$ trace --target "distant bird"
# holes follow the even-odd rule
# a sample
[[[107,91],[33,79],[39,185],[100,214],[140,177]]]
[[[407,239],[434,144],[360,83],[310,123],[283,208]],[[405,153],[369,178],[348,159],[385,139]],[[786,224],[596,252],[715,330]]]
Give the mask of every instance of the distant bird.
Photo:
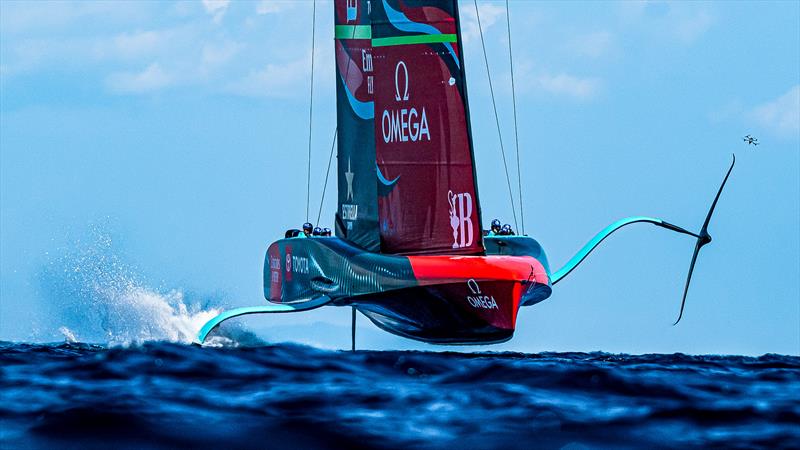
[[[743,136],[743,141],[747,143],[748,145],[752,145],[756,146],[759,145],[758,139],[748,134],[744,138]]]

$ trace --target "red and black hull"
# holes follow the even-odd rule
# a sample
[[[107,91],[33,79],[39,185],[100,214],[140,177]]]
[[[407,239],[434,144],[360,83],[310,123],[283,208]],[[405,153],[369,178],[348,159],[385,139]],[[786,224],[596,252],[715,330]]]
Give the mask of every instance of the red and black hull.
[[[382,329],[404,337],[427,342],[445,344],[493,343],[509,340],[513,336],[519,306],[536,304],[551,295],[549,270],[544,252],[535,240],[526,237],[486,238],[487,255],[483,256],[398,256],[366,252],[338,238],[283,239],[272,244],[267,252],[264,274],[264,293],[269,302],[284,304],[297,304],[324,297],[330,298],[330,304],[337,306],[354,306]]]

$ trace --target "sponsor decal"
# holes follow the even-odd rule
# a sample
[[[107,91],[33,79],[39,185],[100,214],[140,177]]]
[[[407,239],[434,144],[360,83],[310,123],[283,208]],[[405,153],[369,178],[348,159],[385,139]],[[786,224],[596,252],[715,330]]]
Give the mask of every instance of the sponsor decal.
[[[347,0],[346,7],[347,22],[351,22],[357,20],[358,10],[358,0]]]
[[[292,281],[292,247],[287,245],[285,252],[286,252],[285,259],[285,281]]]
[[[474,239],[474,225],[472,221],[473,201],[472,197],[470,193],[461,193],[455,194],[451,191],[448,191],[448,199],[450,219],[450,224],[452,229],[454,242],[451,248],[462,248],[472,246]]]
[[[348,230],[352,229],[352,221],[356,221],[358,218],[358,204],[347,204],[343,203],[341,206],[341,216],[343,221],[348,221],[347,226]],[[355,175],[351,168],[351,161],[348,157],[348,170],[344,173],[347,186],[347,201],[353,201],[354,197],[354,193],[353,184]]]
[[[356,221],[358,217],[358,205],[354,204],[341,204],[341,214],[342,220],[352,221]]]
[[[298,274],[307,275],[309,272],[309,258],[302,256],[297,256],[292,254],[292,249],[287,246],[285,260],[286,280],[291,282],[292,274]]]
[[[473,279],[469,279],[467,282],[467,286],[471,294],[466,297],[467,301],[473,308],[486,309],[499,309],[499,308],[493,296],[484,294],[481,291],[477,281]]]
[[[353,186],[354,177],[354,173],[351,169],[351,162],[349,157],[348,159],[348,169],[345,173],[345,177],[347,185],[347,199],[352,200],[354,195]]]
[[[307,275],[309,272],[309,260],[307,257],[297,256],[291,255],[292,262],[291,267],[293,273]]]
[[[408,106],[397,109],[384,110],[381,118],[382,136],[385,143],[430,141],[431,139],[425,107]],[[407,103],[410,98],[409,91],[410,81],[408,68],[405,62],[401,60],[397,64],[395,70],[395,100],[399,103]]]
[[[395,69],[395,82],[396,94],[395,99],[397,102],[404,101],[408,101],[409,97],[408,93],[409,85],[409,79],[408,70],[406,65],[404,61],[399,61]],[[403,71],[404,87],[402,98],[400,92],[400,73],[401,67]]]
[[[362,63],[362,71],[366,74],[370,74],[374,71],[372,53],[365,49],[361,49]],[[367,90],[368,94],[373,95],[374,93],[374,75],[367,75]]]
[[[280,281],[280,258],[270,256],[270,260],[271,282],[277,285]]]

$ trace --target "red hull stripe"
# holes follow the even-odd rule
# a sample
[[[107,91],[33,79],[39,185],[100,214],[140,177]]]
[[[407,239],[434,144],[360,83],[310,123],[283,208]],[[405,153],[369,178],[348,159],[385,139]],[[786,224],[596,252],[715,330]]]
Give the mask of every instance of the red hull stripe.
[[[415,276],[420,285],[427,285],[462,281],[470,279],[485,280],[532,281],[544,284],[549,284],[549,280],[545,270],[541,263],[533,257],[527,256],[409,256],[408,258]]]

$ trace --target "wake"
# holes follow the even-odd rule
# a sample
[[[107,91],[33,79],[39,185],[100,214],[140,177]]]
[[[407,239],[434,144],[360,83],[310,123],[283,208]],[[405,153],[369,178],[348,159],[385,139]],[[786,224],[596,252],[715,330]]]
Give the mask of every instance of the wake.
[[[148,285],[135,267],[125,261],[110,233],[101,227],[91,227],[89,239],[77,241],[67,248],[60,249],[41,273],[40,280],[54,327],[66,341],[101,343],[113,346],[127,346],[156,341],[189,344],[196,342],[198,332],[205,323],[223,310],[223,305],[219,298],[189,295],[180,289],[159,290]],[[210,345],[238,346],[238,338],[253,335],[240,328],[228,327],[222,335],[211,339]]]

